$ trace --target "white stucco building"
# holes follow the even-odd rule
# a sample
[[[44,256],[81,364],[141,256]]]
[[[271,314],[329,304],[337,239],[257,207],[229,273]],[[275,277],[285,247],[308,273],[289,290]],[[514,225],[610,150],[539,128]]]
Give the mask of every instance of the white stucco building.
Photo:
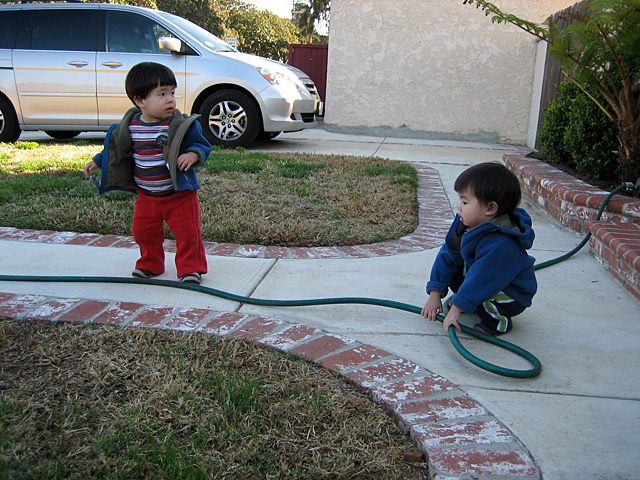
[[[457,0],[332,0],[325,119],[325,128],[337,131],[428,138],[524,144],[531,142],[535,131],[546,45],[513,25],[495,24],[481,10]],[[494,0],[494,4],[504,11],[540,23],[549,16],[575,3],[571,0]]]

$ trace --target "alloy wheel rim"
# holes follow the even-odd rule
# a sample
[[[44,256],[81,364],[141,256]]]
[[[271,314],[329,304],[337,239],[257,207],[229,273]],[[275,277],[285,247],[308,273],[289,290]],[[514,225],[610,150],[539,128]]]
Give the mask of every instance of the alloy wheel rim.
[[[209,128],[214,135],[221,140],[230,141],[236,140],[242,136],[246,130],[247,124],[247,114],[243,107],[238,103],[233,101],[225,100],[213,106],[209,115]]]

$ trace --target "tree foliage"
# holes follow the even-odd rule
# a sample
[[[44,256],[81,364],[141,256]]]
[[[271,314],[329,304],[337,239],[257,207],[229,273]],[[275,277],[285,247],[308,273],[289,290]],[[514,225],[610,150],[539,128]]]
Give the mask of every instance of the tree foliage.
[[[315,27],[316,23],[320,21],[328,21],[330,10],[330,0],[307,0],[294,3],[296,13],[295,22],[299,29],[302,41],[306,43],[316,43],[319,39]]]
[[[580,9],[568,11],[555,18],[551,16],[540,25],[503,12],[498,7],[484,0],[463,0],[463,4],[474,4],[492,18],[492,22],[512,24],[549,44],[549,54],[558,60],[564,68],[564,74],[584,92],[599,92],[604,100],[599,102],[595,96],[589,95],[616,125],[619,148],[618,159],[623,179],[634,181],[640,177],[640,27],[640,0],[587,0]],[[569,25],[563,28],[558,27],[559,20],[570,20]]]
[[[162,10],[182,17],[204,28],[218,37],[224,33],[222,20],[214,7],[215,2],[211,0],[83,0],[92,3],[105,3],[131,5]]]
[[[288,58],[289,48],[289,43],[297,43],[299,39],[297,29],[291,20],[285,19],[268,11],[258,10],[254,7],[237,0],[226,0],[219,3],[219,11],[223,19],[225,36],[236,36],[238,40],[238,49],[244,52],[250,53],[285,62]]]
[[[224,32],[222,19],[218,12],[213,7],[212,3],[208,0],[154,0],[156,4],[155,8],[169,12],[180,16],[192,22],[197,24],[217,36],[222,36]],[[153,0],[140,0],[149,2]]]
[[[233,36],[238,38],[238,50],[284,62],[288,61],[289,43],[299,43],[300,39],[298,29],[292,20],[282,18],[267,11],[260,11],[253,6],[240,0],[88,0],[96,2],[100,1],[141,6],[163,10],[180,16],[204,28],[219,37]]]

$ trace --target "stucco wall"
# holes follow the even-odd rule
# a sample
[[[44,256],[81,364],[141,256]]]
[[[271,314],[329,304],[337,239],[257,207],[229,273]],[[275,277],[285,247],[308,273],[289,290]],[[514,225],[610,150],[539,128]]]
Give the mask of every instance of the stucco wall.
[[[325,123],[329,129],[355,132],[494,142],[505,139],[518,144],[526,144],[531,105],[537,40],[513,26],[492,24],[482,11],[456,0],[332,0],[331,15]],[[551,14],[575,3],[567,0],[502,0],[493,2],[503,10],[533,21],[542,21]]]

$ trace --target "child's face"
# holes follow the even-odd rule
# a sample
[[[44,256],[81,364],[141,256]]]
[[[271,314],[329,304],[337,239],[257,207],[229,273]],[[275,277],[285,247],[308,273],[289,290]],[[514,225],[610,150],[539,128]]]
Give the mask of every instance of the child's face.
[[[486,205],[478,200],[478,199],[471,189],[466,189],[458,193],[460,200],[458,208],[458,214],[460,217],[462,223],[469,228],[473,228],[487,221],[491,220],[496,216],[497,206],[493,201]]]
[[[145,99],[136,98],[135,104],[142,110],[141,119],[147,123],[154,123],[159,122],[167,118],[172,114],[176,107],[175,94],[175,86],[158,86],[151,91]]]

